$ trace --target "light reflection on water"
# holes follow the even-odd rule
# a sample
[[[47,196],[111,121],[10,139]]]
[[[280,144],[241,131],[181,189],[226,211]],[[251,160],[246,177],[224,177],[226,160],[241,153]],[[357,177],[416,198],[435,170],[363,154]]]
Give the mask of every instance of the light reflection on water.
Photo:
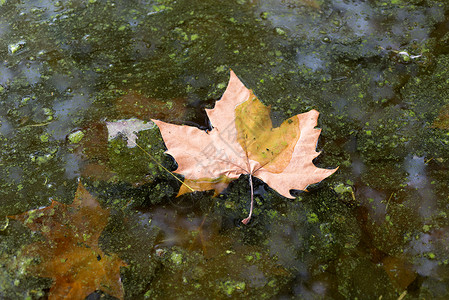
[[[59,140],[65,140],[68,134],[73,130],[72,125],[75,119],[81,120],[82,114],[89,109],[92,99],[91,101],[88,90],[85,89],[74,92],[72,96],[65,99],[58,100],[53,104],[52,108],[54,112],[55,121],[51,122],[46,128],[46,130],[54,139]]]
[[[0,134],[6,137],[8,137],[11,132],[12,134],[13,130],[12,125],[8,121],[6,118],[2,117],[0,117]]]
[[[0,84],[2,85],[6,85],[13,77],[14,76],[12,71],[4,64],[5,65],[0,65]]]
[[[420,197],[419,202],[419,212],[421,216],[425,219],[427,219],[438,213],[436,205],[436,198],[434,194],[432,186],[427,178],[426,165],[424,161],[425,157],[410,156],[406,158],[404,165],[405,170],[409,173],[408,180],[408,186],[415,189]]]

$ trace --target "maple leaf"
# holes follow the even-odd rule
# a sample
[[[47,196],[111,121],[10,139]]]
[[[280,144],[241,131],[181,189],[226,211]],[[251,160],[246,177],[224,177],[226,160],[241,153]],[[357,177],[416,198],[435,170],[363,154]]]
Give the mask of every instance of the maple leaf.
[[[124,293],[120,277],[120,266],[127,266],[116,254],[106,255],[99,247],[98,240],[108,221],[109,211],[101,208],[97,201],[84,187],[80,182],[77,189],[73,203],[68,205],[53,200],[50,206],[40,209],[32,210],[19,215],[9,217],[21,222],[33,231],[40,231],[44,239],[26,246],[23,254],[39,258],[39,263],[30,266],[30,272],[41,277],[53,278],[54,282],[50,290],[49,299],[83,299],[96,290],[101,290],[112,296],[123,299]]]
[[[215,107],[206,111],[213,129],[207,132],[191,126],[181,126],[167,123],[157,120],[152,120],[158,125],[167,148],[167,153],[174,157],[178,164],[178,168],[174,172],[185,176],[184,185],[181,186],[178,196],[191,191],[215,190],[216,194],[225,189],[230,182],[243,174],[249,174],[252,191],[252,176],[257,176],[280,194],[288,198],[295,198],[290,194],[291,189],[304,190],[309,185],[320,181],[334,173],[338,169],[327,169],[317,168],[312,162],[319,154],[315,149],[321,129],[313,128],[317,125],[318,111],[314,110],[294,116],[285,121],[278,128],[273,128],[270,116],[270,108],[261,103],[251,90],[247,89],[231,70],[230,80],[226,90],[221,99],[217,101]],[[241,222],[246,223],[250,221],[253,205],[253,193],[251,193],[251,206],[249,216]]]

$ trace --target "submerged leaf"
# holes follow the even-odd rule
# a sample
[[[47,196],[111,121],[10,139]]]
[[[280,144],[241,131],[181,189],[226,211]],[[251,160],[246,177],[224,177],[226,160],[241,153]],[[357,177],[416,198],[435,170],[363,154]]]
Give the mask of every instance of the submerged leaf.
[[[441,129],[449,130],[449,105],[446,105],[442,107],[438,116],[434,121],[432,125],[432,127],[438,128]]]
[[[174,121],[181,120],[186,112],[186,98],[175,98],[168,101],[163,101],[158,99],[147,97],[136,91],[128,90],[125,95],[117,99],[116,104],[116,109],[121,119],[122,118],[137,118],[143,120],[149,120],[152,118]]]
[[[108,221],[109,211],[102,208],[95,198],[88,192],[80,182],[72,205],[67,205],[53,200],[50,206],[9,217],[20,221],[32,230],[40,232],[43,236],[43,240],[26,246],[24,255],[35,257],[39,259],[39,263],[30,267],[30,272],[38,276],[54,279],[50,292],[49,299],[83,299],[97,289],[123,300],[124,292],[120,277],[120,267],[127,265],[115,254],[106,254],[100,249],[98,240]]]
[[[413,266],[404,259],[404,258],[388,256],[388,257],[384,258],[382,262],[383,267],[385,271],[390,278],[392,282],[395,286],[401,290],[405,290],[415,279],[417,276],[416,272],[413,270]]]

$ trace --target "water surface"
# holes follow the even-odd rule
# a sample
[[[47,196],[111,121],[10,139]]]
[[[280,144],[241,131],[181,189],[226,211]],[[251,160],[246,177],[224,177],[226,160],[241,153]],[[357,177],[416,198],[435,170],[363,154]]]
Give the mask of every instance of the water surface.
[[[99,241],[104,253],[115,253],[129,265],[120,270],[126,299],[227,298],[282,299],[441,299],[449,297],[449,210],[449,142],[448,109],[449,105],[448,6],[446,1],[357,0],[151,1],[5,1],[0,1],[0,199],[1,299],[46,299],[53,282],[28,272],[30,261],[21,255],[24,248],[41,237],[8,216],[50,205],[50,198],[66,204],[72,203],[79,179],[111,215]],[[209,128],[204,108],[211,108],[225,90],[231,68],[265,105],[271,105],[274,125],[287,118],[314,109],[320,111],[319,126],[323,130],[317,147],[321,154],[314,163],[321,168],[340,167],[337,173],[299,193],[295,200],[285,199],[261,181],[254,180],[256,200],[253,220],[246,227],[240,223],[249,211],[250,190],[247,176],[242,176],[217,197],[208,191],[175,198],[180,184],[137,147],[130,148],[122,135],[108,141],[107,123],[133,118],[146,121],[154,117],[172,123]],[[170,171],[177,167],[172,157],[163,154],[165,148],[157,128],[140,131],[136,141]],[[87,298],[113,297],[97,290]]]

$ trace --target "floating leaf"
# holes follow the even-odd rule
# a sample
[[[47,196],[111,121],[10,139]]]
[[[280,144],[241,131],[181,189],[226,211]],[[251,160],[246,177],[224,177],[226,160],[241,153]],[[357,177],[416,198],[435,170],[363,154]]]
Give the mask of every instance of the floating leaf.
[[[173,156],[178,164],[178,168],[175,172],[185,176],[185,183],[181,188],[178,195],[192,191],[189,187],[197,191],[214,189],[217,194],[227,187],[228,183],[243,174],[247,174],[258,177],[282,195],[288,198],[294,198],[289,191],[293,189],[303,190],[309,185],[320,181],[337,171],[318,168],[311,162],[320,154],[315,151],[320,129],[315,129],[319,113],[315,110],[294,116],[283,122],[280,127],[274,128],[270,118],[270,108],[263,105],[252,92],[244,86],[235,74],[231,70],[231,77],[227,88],[220,101],[216,102],[215,108],[206,110],[213,129],[207,132],[191,126],[180,126],[167,123],[157,120],[152,120],[158,125],[167,148],[167,153]],[[252,209],[248,218],[242,222],[248,223]]]

